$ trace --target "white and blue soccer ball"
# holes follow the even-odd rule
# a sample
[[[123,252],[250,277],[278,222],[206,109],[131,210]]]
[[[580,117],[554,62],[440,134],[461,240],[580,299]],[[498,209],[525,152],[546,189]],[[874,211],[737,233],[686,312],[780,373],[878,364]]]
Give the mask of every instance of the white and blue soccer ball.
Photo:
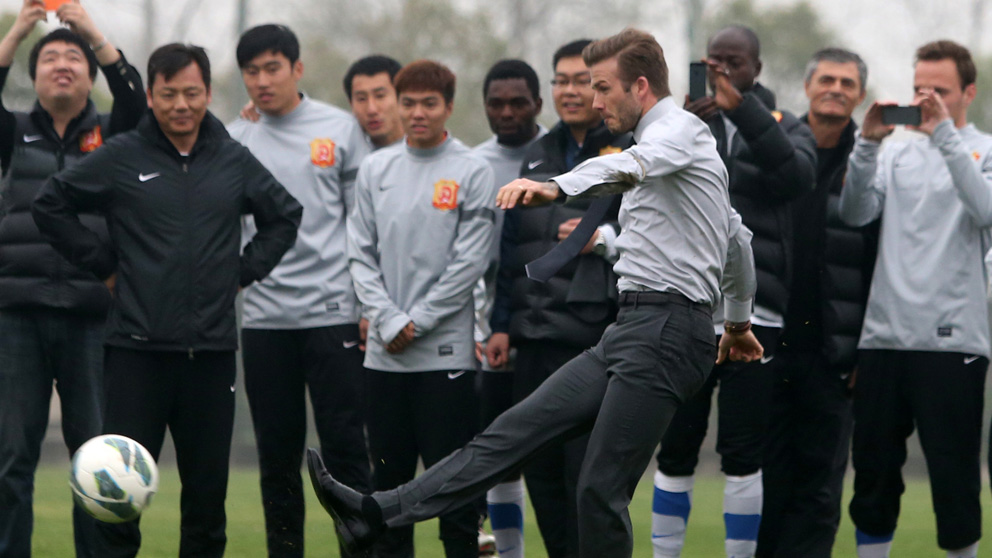
[[[147,450],[134,440],[120,435],[110,434],[92,438],[82,445],[73,456],[70,481],[75,503],[98,520],[109,523],[120,523],[136,519],[149,504],[158,487],[158,472],[156,464]]]

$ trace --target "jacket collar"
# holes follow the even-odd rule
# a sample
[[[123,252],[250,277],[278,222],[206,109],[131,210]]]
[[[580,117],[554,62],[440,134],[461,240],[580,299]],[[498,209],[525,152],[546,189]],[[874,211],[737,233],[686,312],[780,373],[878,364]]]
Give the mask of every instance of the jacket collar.
[[[200,126],[197,139],[190,153],[196,153],[209,145],[231,138],[223,123],[208,110]],[[167,151],[179,155],[175,147],[162,131],[151,109],[147,109],[137,126],[137,132],[148,141]]]
[[[36,100],[30,114],[30,118],[38,128],[52,139],[63,143],[67,143],[73,140],[83,132],[91,130],[99,124],[99,117],[95,106],[89,98],[84,108],[80,114],[70,121],[62,138],[55,132],[52,116],[41,106],[40,102]]]
[[[776,98],[774,93],[770,90],[766,88],[759,82],[755,82],[752,88],[748,92],[752,93],[764,104],[767,109],[772,110],[776,110]]]
[[[843,149],[848,152],[852,149],[856,139],[857,126],[852,117],[842,132],[840,138],[836,147]],[[809,124],[808,112],[799,117],[801,122],[807,125]]]

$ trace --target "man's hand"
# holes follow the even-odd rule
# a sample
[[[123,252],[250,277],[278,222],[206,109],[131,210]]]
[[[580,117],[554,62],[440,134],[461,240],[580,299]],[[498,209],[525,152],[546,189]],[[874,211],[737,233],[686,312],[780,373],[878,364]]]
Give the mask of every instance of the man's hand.
[[[921,112],[921,122],[919,126],[907,126],[907,129],[918,131],[926,134],[931,135],[938,124],[943,121],[952,118],[941,96],[932,89],[921,89],[918,93],[912,104],[920,106]]]
[[[9,60],[0,59],[0,66],[10,66],[13,56],[13,49],[29,36],[39,21],[45,21],[47,18],[47,14],[43,0],[24,0],[22,7],[17,16],[13,24],[4,38],[4,43],[11,42],[10,46],[12,47]]]
[[[733,333],[725,332],[720,339],[716,364],[721,364],[726,361],[729,355],[730,360],[735,361],[751,362],[760,359],[763,355],[763,348],[751,330],[748,331],[740,333]]]
[[[525,206],[535,206],[547,204],[555,200],[561,191],[554,182],[537,182],[526,179],[516,179],[501,188],[497,196],[496,205],[502,209],[511,209],[519,203]]]
[[[119,60],[120,55],[115,48],[98,29],[87,12],[81,5],[78,0],[60,5],[56,13],[57,18],[71,30],[77,34],[93,48],[98,62],[102,65],[107,65],[115,63]]]
[[[366,345],[368,336],[369,321],[365,318],[361,318],[358,325],[359,331],[359,337],[360,341],[359,348],[363,353],[366,349]]]
[[[690,102],[688,95],[686,95],[685,100],[684,109],[698,116],[701,120],[706,121],[718,114],[719,108],[713,98],[714,97],[705,96]]]
[[[414,339],[415,327],[413,322],[409,322],[399,333],[386,347],[387,352],[391,354],[396,354],[400,353],[411,344]]]
[[[104,281],[105,286],[107,287],[113,297],[115,291],[116,281],[117,276],[115,272],[108,277]]]
[[[489,339],[486,348],[486,357],[490,366],[495,369],[499,369],[507,364],[509,359],[509,352],[510,348],[509,337],[507,333],[497,333],[492,334]]]
[[[708,66],[708,71],[707,76],[710,83],[713,84],[714,94],[713,99],[716,106],[720,109],[726,111],[730,111],[739,107],[743,100],[743,96],[739,90],[731,83],[728,70],[722,63],[708,59],[703,60]]]
[[[559,226],[558,233],[558,240],[561,241],[565,240],[575,229],[581,220],[581,218],[573,218],[564,222]],[[600,234],[600,231],[597,229],[583,248],[579,254],[590,254]]]
[[[861,130],[861,135],[864,139],[875,142],[880,142],[894,131],[895,125],[887,125],[882,123],[882,107],[887,106],[894,106],[898,104],[891,101],[876,101],[871,106],[866,113]]]
[[[252,101],[248,101],[241,110],[239,114],[240,118],[247,120],[251,122],[257,122],[260,118],[260,114]]]

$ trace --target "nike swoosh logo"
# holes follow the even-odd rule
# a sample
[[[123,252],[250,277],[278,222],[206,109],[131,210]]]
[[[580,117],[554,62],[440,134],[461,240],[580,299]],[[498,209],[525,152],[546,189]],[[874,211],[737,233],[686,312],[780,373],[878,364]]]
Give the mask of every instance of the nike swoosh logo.
[[[139,181],[143,183],[155,178],[159,177],[161,173],[159,172],[153,172],[155,173],[147,174],[139,173],[139,178],[138,176]]]
[[[971,357],[966,357],[963,359],[965,365],[968,365],[974,362],[980,358],[982,357],[978,356],[969,356]]]
[[[774,355],[770,355],[772,356],[764,356],[760,358],[760,363],[762,364],[766,364],[770,362],[774,359]]]
[[[515,549],[517,547],[513,546],[509,546],[511,547],[503,548],[498,548],[497,551],[498,555],[501,555],[509,552]]]
[[[358,341],[346,341],[342,342],[342,344],[345,349],[349,349],[358,346],[360,342]]]
[[[234,393],[235,391],[235,385],[231,385],[230,388],[231,392]]]
[[[543,160],[535,160],[537,161],[532,161],[527,164],[527,169],[532,170],[539,166],[539,165],[543,163]]]
[[[43,135],[29,135],[25,134],[23,137],[23,141],[26,143],[30,143],[43,139]]]
[[[651,538],[654,539],[666,538],[674,536],[674,534],[656,534],[652,533]]]
[[[456,372],[448,372],[447,376],[449,380],[452,380],[456,379],[465,374],[464,370]]]

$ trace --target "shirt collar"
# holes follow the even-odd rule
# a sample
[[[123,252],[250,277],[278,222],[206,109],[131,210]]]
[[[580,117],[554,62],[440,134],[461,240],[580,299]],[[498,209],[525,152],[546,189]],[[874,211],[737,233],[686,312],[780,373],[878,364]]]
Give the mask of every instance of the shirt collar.
[[[670,95],[658,101],[651,109],[641,117],[634,130],[633,135],[635,142],[640,142],[642,136],[647,127],[656,121],[661,119],[672,110],[676,108],[674,101]]]

